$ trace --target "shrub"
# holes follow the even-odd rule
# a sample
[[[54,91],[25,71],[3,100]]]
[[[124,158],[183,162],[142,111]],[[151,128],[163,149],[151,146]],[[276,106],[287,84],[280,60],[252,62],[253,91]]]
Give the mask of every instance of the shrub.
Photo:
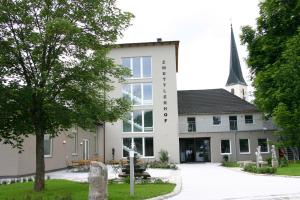
[[[148,167],[150,168],[154,168],[169,169],[174,169],[174,170],[178,169],[176,165],[171,163],[171,164],[164,162],[159,161],[156,161],[148,163]]]
[[[169,155],[167,150],[163,150],[161,149],[159,153],[160,156],[159,157],[160,161],[163,162],[167,163],[169,160]]]
[[[268,167],[262,167],[258,168],[254,165],[247,165],[244,167],[244,171],[255,173],[264,174],[272,174],[276,173],[277,169],[278,168]]]
[[[26,180],[29,182],[32,182],[33,181],[32,177],[30,177]]]
[[[270,158],[267,158],[267,161],[266,159],[268,166],[272,166],[272,157],[268,157]]]
[[[287,167],[288,165],[288,159],[287,161],[286,157],[283,157],[279,159],[279,166],[282,167]]]
[[[16,182],[15,179],[11,179],[10,184],[14,184]]]
[[[126,176],[124,179],[124,183],[130,184],[130,176]]]
[[[229,156],[227,155],[223,155],[223,160],[224,162],[228,162],[229,158]]]
[[[240,165],[236,162],[230,162],[226,161],[228,162],[225,161],[223,163],[222,161],[222,166],[227,167],[240,167]]]
[[[162,179],[158,178],[156,178],[153,183],[158,184],[163,184],[164,182]]]
[[[3,185],[6,185],[7,183],[6,179],[5,181],[4,179],[2,182]]]

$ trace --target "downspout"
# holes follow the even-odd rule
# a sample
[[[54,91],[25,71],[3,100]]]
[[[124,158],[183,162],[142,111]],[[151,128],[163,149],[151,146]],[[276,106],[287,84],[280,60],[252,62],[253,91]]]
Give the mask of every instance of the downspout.
[[[106,134],[105,129],[106,131],[105,126],[105,121],[103,124],[103,146],[104,150],[103,148],[104,156],[103,157],[104,161],[103,159],[104,165],[106,162],[106,137],[105,136]]]

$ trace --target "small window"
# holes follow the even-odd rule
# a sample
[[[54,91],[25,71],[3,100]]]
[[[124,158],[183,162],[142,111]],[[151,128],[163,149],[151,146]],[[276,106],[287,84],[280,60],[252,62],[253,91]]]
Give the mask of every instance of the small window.
[[[245,115],[245,123],[248,124],[253,124],[253,115]]]
[[[233,88],[231,90],[232,95],[233,94],[235,94],[235,92]]]
[[[45,134],[44,137],[44,157],[52,157],[52,147],[53,143],[52,139],[49,134]]]
[[[213,116],[213,125],[220,125],[221,123],[221,117],[219,116]]]
[[[239,140],[240,146],[240,152],[241,154],[246,153],[250,153],[249,142],[249,140],[247,139],[241,139]]]
[[[268,143],[266,138],[262,138],[258,139],[258,146],[262,147],[261,148],[261,152],[264,153],[269,153]]]
[[[221,154],[231,154],[231,149],[230,140],[221,140]]]
[[[189,117],[187,118],[188,128],[188,132],[195,132],[196,130],[196,128],[195,117]]]

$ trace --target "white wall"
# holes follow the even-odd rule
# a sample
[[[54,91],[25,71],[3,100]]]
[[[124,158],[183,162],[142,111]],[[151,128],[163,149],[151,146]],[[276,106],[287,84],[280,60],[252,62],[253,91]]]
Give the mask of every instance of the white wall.
[[[113,58],[117,64],[121,64],[121,58],[125,57],[148,56],[152,56],[152,79],[128,80],[128,83],[139,82],[152,82],[153,96],[153,105],[147,106],[134,107],[133,109],[153,109],[153,133],[122,133],[122,119],[110,124],[106,122],[106,159],[107,161],[112,159],[112,148],[115,148],[115,159],[122,159],[122,138],[127,137],[154,137],[154,159],[158,159],[158,152],[162,149],[166,149],[171,156],[171,162],[179,162],[179,150],[178,127],[177,93],[176,82],[176,66],[175,45],[155,45],[155,46],[125,47],[113,49],[109,54],[109,57]],[[163,97],[163,85],[162,62],[165,59],[167,68],[166,71],[166,83],[168,115],[167,122],[164,122]],[[122,97],[122,91],[121,84],[115,82],[115,89],[110,94],[111,97]]]

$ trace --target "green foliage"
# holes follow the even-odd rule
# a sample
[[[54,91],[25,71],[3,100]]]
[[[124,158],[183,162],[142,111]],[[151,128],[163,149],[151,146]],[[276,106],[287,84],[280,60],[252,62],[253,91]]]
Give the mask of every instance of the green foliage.
[[[277,169],[277,173],[276,174],[280,175],[295,176],[300,176],[300,162],[296,162],[298,163],[289,163],[289,165],[284,167],[281,167]]]
[[[33,183],[16,183],[12,185],[0,185],[0,199],[9,200],[70,200],[68,199],[77,200],[82,200],[87,199],[88,195],[88,190],[89,184],[70,181],[64,180],[50,180],[46,182],[47,188],[48,189],[41,193],[33,192],[32,187]],[[165,194],[172,192],[175,186],[174,184],[164,183],[157,183],[153,184],[149,183],[150,184],[135,184],[135,198],[130,197],[129,190],[130,187],[129,184],[108,184],[108,200],[116,200],[123,199],[121,200],[137,199],[135,200],[146,199]]]
[[[227,155],[223,155],[223,160],[224,162],[228,162],[229,158],[229,156]]]
[[[272,166],[272,157],[268,157],[266,161],[267,161],[268,166]]]
[[[272,174],[276,173],[277,169],[278,168],[268,167],[260,167],[258,168],[254,165],[246,165],[243,170],[249,172],[253,173],[266,174]]]
[[[288,161],[286,157],[283,157],[279,159],[279,166],[282,167],[287,167],[289,165]]]
[[[300,0],[283,1],[279,0],[266,0],[259,3],[260,11],[260,15],[257,19],[257,29],[246,26],[242,28],[241,42],[246,45],[249,53],[247,61],[249,67],[252,73],[252,78],[254,79],[255,95],[255,102],[263,112],[267,113],[267,117],[274,117],[276,123],[281,129],[279,132],[286,144],[290,146],[300,146],[300,82],[300,61],[299,57],[300,53]]]
[[[116,7],[115,0],[95,0],[67,1],[55,0],[50,1],[30,0],[20,0],[16,1],[2,1],[0,8],[0,116],[0,141],[21,149],[24,138],[32,134],[36,135],[36,161],[37,170],[36,181],[42,184],[36,184],[35,190],[43,190],[44,162],[43,138],[46,133],[54,137],[75,124],[85,129],[92,129],[100,122],[112,122],[122,117],[130,108],[129,102],[122,98],[112,98],[107,95],[113,88],[112,84],[116,81],[122,81],[124,76],[129,74],[127,70],[115,64],[113,60],[107,57],[108,52],[116,40],[129,25],[133,15],[122,11]]]
[[[172,169],[176,170],[179,168],[175,165],[177,164],[172,164],[171,162],[170,164],[167,162],[155,161],[153,162],[149,162],[148,165],[149,168],[155,168],[168,169]]]
[[[159,153],[159,158],[161,162],[168,162],[169,160],[169,155],[167,150],[165,150],[161,149]]]
[[[222,161],[222,166],[227,167],[240,167],[240,165],[236,162],[230,162],[226,161],[228,162],[225,161],[223,163]]]

